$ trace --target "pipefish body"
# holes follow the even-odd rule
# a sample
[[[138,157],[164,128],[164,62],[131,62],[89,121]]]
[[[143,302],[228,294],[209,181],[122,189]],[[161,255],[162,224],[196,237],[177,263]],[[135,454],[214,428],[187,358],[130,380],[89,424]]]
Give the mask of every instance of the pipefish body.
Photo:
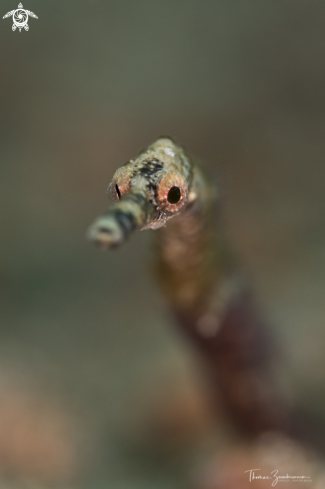
[[[102,249],[112,249],[120,246],[134,233],[140,230],[155,229],[157,276],[178,323],[201,353],[216,396],[223,401],[225,410],[233,423],[248,433],[258,433],[269,430],[286,430],[288,422],[286,408],[279,396],[270,371],[270,359],[272,355],[263,325],[251,300],[250,294],[225,266],[225,259],[221,249],[216,215],[220,201],[218,191],[197,162],[185,149],[168,137],[161,137],[135,158],[117,169],[108,188],[108,195],[114,203],[104,214],[97,218],[88,231],[88,237]]]

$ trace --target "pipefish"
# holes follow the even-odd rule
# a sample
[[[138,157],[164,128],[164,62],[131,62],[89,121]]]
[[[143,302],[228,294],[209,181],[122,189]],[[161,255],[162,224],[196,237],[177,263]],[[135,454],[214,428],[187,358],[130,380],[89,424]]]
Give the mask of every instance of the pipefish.
[[[216,397],[222,400],[225,410],[233,424],[249,434],[256,434],[271,430],[287,431],[288,427],[288,414],[271,373],[272,350],[262,322],[256,310],[248,289],[226,263],[217,217],[220,200],[218,189],[196,161],[184,148],[168,137],[161,137],[136,157],[117,169],[108,188],[108,194],[114,204],[102,215],[96,219],[89,229],[88,237],[102,249],[107,250],[121,246],[131,235],[140,230],[155,229],[156,247],[156,272],[163,291],[179,325],[201,353]]]

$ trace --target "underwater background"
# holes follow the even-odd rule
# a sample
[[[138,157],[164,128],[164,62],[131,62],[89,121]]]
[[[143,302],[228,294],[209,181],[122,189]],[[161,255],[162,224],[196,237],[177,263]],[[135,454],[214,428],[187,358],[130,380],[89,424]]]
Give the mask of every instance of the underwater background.
[[[106,190],[114,170],[161,135],[171,135],[201,160],[220,187],[224,230],[243,269],[253,284],[258,302],[281,348],[282,375],[288,395],[316,421],[325,422],[324,290],[325,274],[325,137],[325,3],[320,1],[165,0],[53,1],[25,0],[24,5],[39,17],[29,19],[29,32],[11,32],[12,18],[0,21],[0,370],[0,483],[2,488],[127,489],[170,489],[188,487],[206,460],[223,450],[233,435],[221,418],[214,420],[206,401],[206,386],[197,354],[176,330],[151,272],[153,231],[139,233],[123,248],[113,253],[101,254],[84,237],[89,224],[108,206]],[[1,16],[18,6],[13,0],[1,1]]]

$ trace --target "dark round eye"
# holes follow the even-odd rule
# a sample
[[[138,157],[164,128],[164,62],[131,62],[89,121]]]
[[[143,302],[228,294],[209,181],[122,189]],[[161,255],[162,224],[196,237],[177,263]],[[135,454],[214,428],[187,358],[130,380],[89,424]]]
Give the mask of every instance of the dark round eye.
[[[109,197],[111,201],[115,202],[119,200],[121,198],[121,194],[118,185],[113,180],[108,187],[107,192]]]
[[[167,199],[170,204],[174,204],[178,203],[181,197],[181,192],[179,187],[174,186],[172,187],[171,187],[168,193]]]

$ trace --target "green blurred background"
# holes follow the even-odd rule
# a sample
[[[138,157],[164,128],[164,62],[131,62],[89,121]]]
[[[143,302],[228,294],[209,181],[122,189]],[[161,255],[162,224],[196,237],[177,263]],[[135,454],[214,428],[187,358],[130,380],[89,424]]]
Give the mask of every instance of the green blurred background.
[[[138,234],[124,249],[103,255],[85,240],[86,227],[107,205],[106,189],[114,170],[162,134],[172,136],[203,160],[222,188],[224,218],[228,237],[255,286],[256,295],[281,344],[284,374],[294,398],[314,416],[325,418],[324,360],[325,190],[325,5],[323,1],[164,0],[54,1],[24,0],[24,7],[35,12],[39,19],[29,19],[30,32],[11,32],[12,19],[0,21],[0,196],[1,200],[0,285],[0,472],[3,476],[2,487],[40,483],[37,487],[137,489],[169,489],[185,487],[204,461],[229,440],[224,426],[211,427],[211,417],[205,405],[199,362],[191,348],[175,331],[150,270],[152,231]],[[1,16],[17,7],[14,0],[1,0]]]

